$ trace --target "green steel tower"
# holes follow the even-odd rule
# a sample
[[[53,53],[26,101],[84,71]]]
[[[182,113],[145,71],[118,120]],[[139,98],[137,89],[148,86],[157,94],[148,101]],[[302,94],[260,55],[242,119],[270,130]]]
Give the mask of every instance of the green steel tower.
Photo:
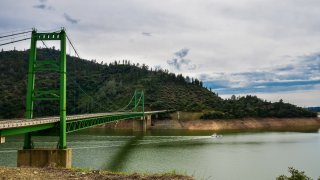
[[[34,101],[59,101],[60,110],[60,118],[59,149],[67,149],[66,140],[66,31],[62,28],[60,32],[44,33],[39,33],[33,28],[31,39],[31,46],[29,54],[28,76],[28,80],[26,102],[26,119],[33,119]],[[50,60],[38,60],[36,55],[37,49],[37,41],[46,41],[49,40],[55,40],[60,41],[60,61]],[[60,77],[60,82],[59,89],[40,89],[35,87],[36,73],[39,72],[55,72],[59,73]],[[33,147],[30,133],[26,133],[24,140],[24,149],[32,149]]]
[[[144,115],[144,92],[142,90],[138,91],[140,90],[135,90],[134,97],[134,109],[133,107],[134,112],[138,112],[138,108],[140,103],[141,103],[141,110]]]

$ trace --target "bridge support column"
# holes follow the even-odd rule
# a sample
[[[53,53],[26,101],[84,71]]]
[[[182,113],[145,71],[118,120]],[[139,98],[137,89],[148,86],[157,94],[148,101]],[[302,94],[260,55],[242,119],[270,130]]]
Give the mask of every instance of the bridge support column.
[[[5,143],[5,137],[0,136],[0,144]]]
[[[143,117],[140,119],[133,120],[133,129],[134,131],[138,131],[147,132],[145,131],[151,127],[151,115],[145,115],[147,116]]]
[[[148,130],[151,126],[152,117],[151,119],[152,116],[151,115],[147,115],[146,118],[146,127]]]
[[[54,167],[71,168],[72,166],[72,149],[68,148],[69,149],[28,149],[18,150],[17,162],[17,166],[20,167],[49,167],[47,166]]]
[[[137,119],[133,120],[133,131],[137,131],[146,132],[147,127],[146,124],[146,120],[143,118],[139,119]]]

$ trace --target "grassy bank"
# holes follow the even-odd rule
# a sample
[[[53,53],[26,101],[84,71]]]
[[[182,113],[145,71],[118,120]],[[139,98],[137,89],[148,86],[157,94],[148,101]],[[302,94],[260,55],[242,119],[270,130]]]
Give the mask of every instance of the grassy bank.
[[[173,173],[153,174],[139,174],[135,173],[131,174],[125,173],[117,173],[113,172],[96,170],[82,169],[69,169],[47,168],[24,168],[4,167],[0,167],[0,179],[17,179],[36,180],[40,180],[44,179],[48,180],[67,179],[95,179],[99,180],[108,179],[120,179],[131,180],[135,179],[154,180],[154,179],[161,180],[174,180],[185,179],[189,180],[193,179],[192,177]]]

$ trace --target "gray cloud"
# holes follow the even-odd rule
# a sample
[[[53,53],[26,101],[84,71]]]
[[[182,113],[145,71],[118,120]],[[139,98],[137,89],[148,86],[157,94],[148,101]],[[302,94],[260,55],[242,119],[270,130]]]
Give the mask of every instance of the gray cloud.
[[[190,64],[187,69],[190,70],[194,70],[198,67],[194,64]]]
[[[76,24],[80,21],[77,19],[75,19],[68,15],[69,14],[64,13],[64,17],[67,21],[68,22],[72,24]]]
[[[41,4],[39,5],[35,5],[32,7],[42,9],[46,9],[46,5],[45,4]]]
[[[33,8],[41,9],[46,10],[53,10],[53,8],[54,7],[50,6],[44,4],[40,4],[38,5],[34,5]]]
[[[185,48],[182,49],[174,53],[175,57],[169,60],[167,60],[167,63],[168,65],[176,70],[184,70],[182,69],[192,70],[196,69],[197,66],[196,65],[191,63],[191,60],[185,58],[188,54],[189,53],[189,49]]]
[[[35,8],[45,10],[53,10],[53,7],[49,5],[46,4],[47,0],[39,0],[40,4],[38,5],[34,5],[33,8]]]
[[[152,34],[148,32],[142,32],[141,34],[144,36],[152,36]]]
[[[175,53],[175,55],[182,59],[186,56],[188,55],[189,49],[185,48],[184,48],[179,51]]]

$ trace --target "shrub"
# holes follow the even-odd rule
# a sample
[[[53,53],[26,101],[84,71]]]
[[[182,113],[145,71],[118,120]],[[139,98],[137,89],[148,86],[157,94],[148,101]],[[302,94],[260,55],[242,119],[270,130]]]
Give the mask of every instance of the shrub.
[[[288,171],[291,175],[290,177],[288,176],[282,175],[276,178],[276,180],[311,180],[313,179],[304,174],[304,171],[300,171],[293,168],[294,167],[290,167],[289,166]],[[320,180],[320,177],[317,179]]]

